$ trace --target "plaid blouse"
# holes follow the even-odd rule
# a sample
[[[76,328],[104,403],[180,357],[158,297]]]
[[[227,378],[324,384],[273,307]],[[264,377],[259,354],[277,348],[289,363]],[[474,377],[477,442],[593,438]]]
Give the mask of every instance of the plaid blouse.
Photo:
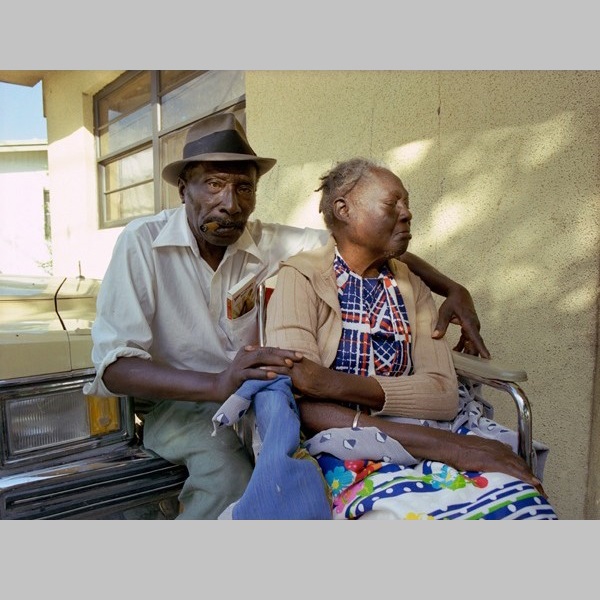
[[[389,267],[385,264],[377,278],[363,278],[352,271],[341,256],[336,247],[333,267],[336,276],[342,319],[342,333],[332,368],[336,370],[365,376],[372,375],[395,376],[412,374],[413,370],[411,351],[411,335],[407,312],[400,291]]]

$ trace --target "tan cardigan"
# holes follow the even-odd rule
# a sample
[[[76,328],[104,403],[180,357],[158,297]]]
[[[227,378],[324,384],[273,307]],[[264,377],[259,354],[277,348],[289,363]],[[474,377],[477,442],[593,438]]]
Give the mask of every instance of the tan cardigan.
[[[342,330],[342,322],[333,270],[334,241],[332,237],[326,246],[311,251],[303,252],[282,262],[275,289],[269,302],[266,327],[267,345],[296,350],[320,365],[329,367],[334,360]],[[394,259],[389,263],[406,306],[412,337],[413,375],[396,377],[374,376],[386,394],[384,408],[376,414],[442,420],[451,420],[456,416],[458,409],[458,387],[450,348],[445,339],[435,340],[430,338],[437,319],[437,310],[430,290],[421,279],[412,273],[404,263]]]

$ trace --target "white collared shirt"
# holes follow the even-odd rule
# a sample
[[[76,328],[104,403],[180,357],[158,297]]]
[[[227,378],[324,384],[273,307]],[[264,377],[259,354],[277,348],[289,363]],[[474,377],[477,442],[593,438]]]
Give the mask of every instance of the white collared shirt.
[[[215,272],[201,256],[187,221],[185,210],[182,206],[153,216],[138,219],[128,224],[118,238],[98,296],[96,318],[92,328],[93,347],[92,358],[96,371],[96,379],[85,387],[84,393],[104,396],[111,395],[101,380],[106,367],[120,357],[139,357],[178,368],[209,372],[220,372],[227,368],[238,350],[245,344],[257,342],[257,307],[235,320],[226,319],[226,294],[231,287],[250,272],[256,274],[259,283],[275,273],[281,261],[296,253],[322,245],[330,237],[327,230],[305,229],[276,224],[264,224],[258,220],[249,222],[238,242],[227,247],[225,255]]]

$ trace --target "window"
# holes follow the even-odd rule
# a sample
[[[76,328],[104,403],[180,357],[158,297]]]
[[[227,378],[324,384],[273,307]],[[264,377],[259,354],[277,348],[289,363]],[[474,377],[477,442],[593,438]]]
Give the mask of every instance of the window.
[[[122,226],[134,218],[178,206],[181,202],[176,188],[162,181],[161,174],[164,165],[180,158],[188,129],[197,121],[209,115],[225,111],[235,112],[241,123],[245,125],[245,84],[243,71],[132,71],[124,74],[94,96],[94,117],[97,148],[98,180],[100,184],[99,221],[101,228]]]

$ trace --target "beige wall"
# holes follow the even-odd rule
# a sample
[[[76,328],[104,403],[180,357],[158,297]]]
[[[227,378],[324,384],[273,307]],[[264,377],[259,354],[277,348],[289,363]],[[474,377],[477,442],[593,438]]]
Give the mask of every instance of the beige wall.
[[[597,460],[590,456],[591,418],[600,397],[593,380],[597,375],[600,190],[600,72],[554,71],[406,71],[254,71],[246,74],[248,135],[256,151],[279,159],[278,165],[261,181],[258,216],[298,224],[319,222],[314,191],[320,175],[337,160],[360,154],[384,160],[400,174],[410,192],[414,234],[410,249],[468,287],[476,300],[484,338],[494,357],[527,370],[529,381],[523,386],[532,404],[534,437],[551,446],[544,483],[562,519],[584,519],[588,476],[592,485],[587,518],[599,518]],[[509,399],[497,414],[512,419],[514,412]],[[454,326],[449,339],[457,338]]]
[[[51,71],[44,74],[43,85],[44,107],[48,130],[48,166],[50,178],[54,273],[64,275],[77,275],[80,264],[83,275],[89,277],[103,277],[115,241],[120,229],[98,230],[98,189],[95,162],[96,157],[93,130],[93,95],[118,76],[123,71]]]
[[[0,144],[0,274],[18,274],[45,275],[52,272],[52,259],[49,246],[45,239],[44,202],[44,190],[48,188],[47,152],[45,143],[18,143]]]
[[[534,437],[551,446],[544,484],[562,519],[599,518],[598,450],[592,446],[591,417],[598,409],[597,367],[600,191],[599,120],[600,72],[319,71],[247,72],[247,121],[250,141],[257,151],[280,161],[260,184],[257,217],[297,224],[320,224],[313,192],[320,176],[334,161],[359,154],[386,160],[400,174],[411,194],[411,208],[414,215],[412,250],[468,287],[474,296],[488,347],[496,358],[526,369],[530,379],[524,386],[533,407]],[[102,277],[119,229],[98,231],[91,96],[121,71],[47,71],[43,83],[49,142],[48,154],[52,203],[55,273],[76,274],[79,260],[85,275]],[[508,421],[515,414],[508,400],[497,414]],[[586,485],[591,482],[586,514]],[[454,342],[457,333],[454,326],[448,337]]]

